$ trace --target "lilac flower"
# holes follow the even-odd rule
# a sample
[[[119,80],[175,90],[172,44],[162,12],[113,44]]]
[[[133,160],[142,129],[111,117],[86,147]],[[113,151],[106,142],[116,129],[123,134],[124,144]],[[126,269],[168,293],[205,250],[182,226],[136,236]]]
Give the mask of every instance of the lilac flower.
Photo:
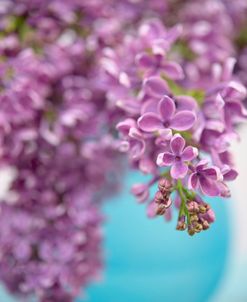
[[[227,165],[224,165],[221,170],[221,172],[225,181],[231,181],[236,179],[238,175],[238,172],[234,169]]]
[[[142,183],[138,184],[140,183],[136,184],[134,184],[131,189],[132,195],[133,193],[136,197],[138,201],[138,202],[142,203],[140,202],[145,202],[149,197],[149,189],[148,185]]]
[[[185,142],[184,138],[180,135],[176,133],[171,140],[170,145],[171,152],[167,152],[161,153],[158,156],[157,161],[157,165],[162,166],[171,166],[171,176],[176,179],[183,178],[187,175],[188,169],[188,165],[185,163],[196,158],[198,154],[198,150],[196,148],[189,146],[185,147]]]
[[[151,76],[153,77],[149,77],[144,81],[143,85],[143,89],[145,94],[146,99],[147,98],[142,105],[141,110],[142,114],[146,113],[150,111],[156,112],[159,101],[166,95],[172,96],[172,92],[168,85],[168,83],[164,80],[159,77],[155,76]],[[193,97],[186,95],[177,95],[172,97],[175,103],[177,112],[178,111],[191,111],[195,112],[198,110],[198,106],[196,101]]]
[[[167,82],[164,80],[157,76],[151,76],[147,78],[146,78],[143,83],[143,87],[144,93],[150,97],[155,98],[157,98],[159,101],[165,94],[169,95],[171,92]]]
[[[179,80],[183,79],[184,76],[183,71],[180,65],[174,62],[168,62],[164,57],[162,54],[151,55],[145,54],[147,53],[143,53],[138,55],[136,59],[137,59],[138,63],[142,69],[146,70],[146,76],[150,76],[158,74],[163,74],[167,76],[169,78],[175,80]]]
[[[135,160],[138,159],[144,154],[145,150],[145,141],[143,136],[141,132],[136,128],[136,124],[134,120],[130,119],[124,120],[126,121],[121,122],[116,126],[120,133],[124,136],[126,140],[121,143],[120,149],[124,151],[125,152],[129,151],[130,153],[130,157]]]
[[[215,166],[208,167],[208,161],[206,160],[202,160],[192,169],[192,173],[189,178],[188,185],[189,189],[195,190],[199,188],[204,194],[211,196],[217,196],[220,194],[220,190],[217,184],[217,182],[222,181],[223,179],[222,175],[219,168]]]
[[[232,140],[236,138],[236,124],[247,117],[242,102],[245,97],[245,89],[233,75],[234,59],[228,57],[233,54],[233,45],[230,37],[233,32],[232,23],[223,5],[206,0],[205,5],[206,9],[198,16],[193,3],[189,1],[182,9],[178,6],[173,10],[176,17],[181,14],[185,31],[176,35],[170,40],[159,22],[145,24],[141,26],[138,34],[129,33],[124,42],[117,52],[117,60],[114,61],[118,69],[118,75],[123,69],[125,81],[122,86],[128,84],[127,94],[121,94],[121,107],[125,113],[125,117],[131,117],[138,126],[145,146],[135,162],[130,155],[131,166],[143,173],[140,163],[147,159],[151,161],[158,157],[156,164],[168,168],[162,172],[157,168],[150,171],[155,180],[167,174],[171,176],[172,189],[180,201],[177,205],[182,214],[186,205],[185,197],[191,200],[196,196],[197,190],[201,190],[207,195],[218,195],[226,197],[228,193],[228,188],[225,183],[228,177],[221,177],[213,182],[214,176],[210,174],[210,168],[204,167],[202,173],[197,173],[192,161],[199,155],[201,159],[205,155],[212,159],[215,168],[220,171],[223,164],[229,164],[228,160],[224,159]],[[208,210],[201,206],[201,216],[191,217],[194,221],[190,225],[190,217],[185,216],[181,228],[188,230],[191,235],[207,228],[212,221],[207,217],[203,218],[204,211]],[[172,147],[173,140],[172,135],[176,131],[184,131],[180,151]],[[184,178],[188,175],[189,179],[195,179],[194,173],[199,180],[192,189],[186,181],[181,182],[178,178]],[[152,201],[148,207],[148,214],[154,217],[157,210]],[[162,203],[157,212],[162,215],[166,209]],[[128,64],[122,64],[128,54]],[[235,177],[234,173],[229,172],[230,178]],[[211,26],[213,22],[217,23],[218,27]],[[186,75],[181,81],[181,74]],[[214,52],[211,51],[212,47],[214,43]],[[181,40],[176,40],[180,34]],[[168,73],[167,66],[171,67]],[[222,17],[219,21],[218,14]],[[198,149],[191,147],[195,145]]]
[[[66,214],[56,218],[54,224],[52,219],[46,220],[42,213],[42,208],[33,211],[31,217],[29,212],[31,208],[15,205],[1,204],[1,227],[4,227],[4,232],[1,232],[0,246],[2,255],[0,263],[1,273],[1,278],[5,283],[10,291],[14,293],[22,292],[25,296],[35,293],[40,297],[40,301],[71,301],[75,295],[81,290],[81,285],[89,280],[98,273],[101,266],[100,245],[101,241],[100,228],[101,218],[97,210],[89,204],[84,206],[84,213],[80,212],[84,217],[84,222],[81,226],[76,225],[74,219]],[[15,266],[10,265],[15,258]]]
[[[231,196],[231,193],[229,188],[226,183],[226,182],[235,180],[238,175],[237,171],[229,166],[228,165],[224,165],[221,169],[222,177],[223,175],[223,180],[218,183],[217,185],[220,191],[220,196],[226,198]]]
[[[138,125],[141,130],[148,132],[152,132],[164,129],[171,129],[179,131],[184,131],[190,129],[194,124],[196,119],[195,114],[187,110],[176,112],[176,107],[174,101],[169,96],[164,96],[160,101],[158,105],[158,113],[151,113],[153,112],[143,114],[138,120]]]

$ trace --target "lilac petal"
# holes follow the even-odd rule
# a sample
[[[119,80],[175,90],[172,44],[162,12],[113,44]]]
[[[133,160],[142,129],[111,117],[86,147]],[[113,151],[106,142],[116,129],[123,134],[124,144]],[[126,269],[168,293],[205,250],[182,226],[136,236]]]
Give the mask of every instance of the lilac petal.
[[[189,111],[181,111],[177,113],[176,113],[174,117],[172,119],[170,124],[172,129],[179,131],[184,131],[190,129],[194,124],[196,119],[195,114]]]
[[[218,182],[218,184],[217,184],[219,188],[220,192],[220,196],[226,198],[227,198],[231,197],[231,193],[229,187],[225,184],[227,183],[222,182]]]
[[[129,137],[130,137],[137,140],[143,140],[143,136],[141,132],[135,127],[131,127],[129,131]]]
[[[132,115],[138,114],[140,111],[140,103],[139,103],[132,99],[123,99],[125,100],[119,99],[116,104],[116,106],[120,108],[128,113],[130,113]]]
[[[209,179],[203,176],[200,176],[200,182],[199,182],[202,193],[209,196],[218,196],[220,194],[220,190],[216,182]]]
[[[170,206],[172,205],[172,200],[170,197],[166,202],[165,204],[167,209],[171,207]]]
[[[145,113],[145,114],[141,116],[138,120],[138,125],[140,129],[146,132],[151,132],[156,131],[163,128],[163,126],[162,122],[157,114],[153,113]]]
[[[130,143],[127,141],[121,141],[118,146],[118,150],[121,152],[125,153],[129,151],[130,147]]]
[[[216,217],[215,218],[215,214],[213,210],[211,209],[209,209],[204,215],[204,219],[206,219],[209,223],[213,223],[214,222]]]
[[[169,28],[169,30],[166,34],[166,38],[167,42],[169,42],[171,44],[175,42],[181,35],[183,31],[183,28],[181,24],[173,26],[170,30]]]
[[[145,53],[140,53],[142,54],[137,55],[136,60],[139,66],[143,68],[151,68],[153,67],[155,62],[154,61],[153,57],[152,57],[149,55]]]
[[[185,146],[185,141],[183,137],[179,134],[175,134],[171,140],[170,145],[172,152],[176,155],[181,155],[182,152]]]
[[[178,64],[174,62],[166,62],[162,64],[163,70],[163,71],[167,77],[173,80],[179,80],[184,78],[184,74],[182,69],[179,64]]]
[[[174,161],[174,155],[170,153],[166,152],[164,153],[160,153],[157,158],[156,162],[158,166],[168,166],[172,165],[172,164]]]
[[[234,100],[226,103],[226,109],[229,116],[233,117],[237,116],[236,117],[246,118],[247,116],[247,112],[243,104],[238,100]]]
[[[141,183],[137,183],[133,185],[131,189],[131,193],[135,195],[135,196],[142,195],[144,191],[146,191],[148,188],[146,184]]]
[[[168,208],[165,213],[164,216],[164,217],[167,222],[170,221],[171,221],[172,217],[172,213],[171,208]]]
[[[206,122],[206,124],[205,128],[210,130],[214,130],[219,132],[223,132],[225,128],[225,123],[223,121],[217,120],[210,120]]]
[[[232,99],[245,98],[247,94],[247,90],[246,89],[240,82],[232,81],[228,83],[224,93],[224,94],[221,96],[230,98]]]
[[[212,103],[211,105],[212,109],[211,109],[212,111],[214,106],[214,110],[216,107],[219,111],[220,110],[224,107],[225,103],[225,102],[220,93],[218,93],[214,101],[210,103]]]
[[[188,181],[188,188],[191,190],[195,190],[197,189],[199,184],[199,180],[197,175],[196,173],[192,173],[189,178]]]
[[[186,175],[188,171],[188,166],[184,163],[182,161],[178,161],[174,163],[171,169],[171,176],[175,179],[184,178]]]
[[[137,199],[139,203],[142,203],[148,200],[149,196],[149,191],[148,190],[144,192],[143,193],[140,197],[139,195]]]
[[[219,169],[220,168],[214,167],[209,167],[211,168],[207,168],[203,170],[203,175],[208,178],[214,181],[221,180],[223,180],[222,174],[221,173]]]
[[[181,157],[183,161],[190,161],[197,157],[198,153],[198,149],[190,146],[186,147],[182,153]]]
[[[201,162],[200,160],[196,167],[197,172],[198,171],[202,171],[209,163],[210,162],[206,159],[202,159]]]
[[[188,111],[192,111],[196,109],[197,108],[197,104],[194,98],[190,96],[182,95],[180,96],[176,96],[176,98],[177,110],[184,111],[184,110]]]
[[[236,64],[236,59],[232,57],[231,57],[227,59],[223,67],[221,76],[223,81],[229,81],[232,77],[233,72],[235,64]]]
[[[156,172],[156,168],[157,168],[153,160],[150,159],[146,157],[139,159],[139,168],[142,173],[147,174],[154,174]]]
[[[163,159],[164,153],[161,153],[157,156],[156,163],[159,167],[161,167],[163,166]]]
[[[139,202],[144,202],[148,199],[149,195],[149,190],[147,185],[146,184],[138,183],[136,184],[134,184],[131,189],[131,193],[134,195],[135,195]]]
[[[226,181],[231,181],[236,179],[238,175],[238,172],[237,171],[233,169],[229,169],[227,172],[223,173],[224,179]]]
[[[209,223],[213,223],[215,220],[215,215],[212,209],[209,209],[206,213],[202,214],[200,214],[200,217],[205,220],[209,222]]]
[[[164,33],[164,27],[161,21],[157,19],[152,19],[148,21],[141,25],[139,29],[139,33],[141,37],[147,37],[152,40],[158,36]]]
[[[166,82],[166,81],[157,76],[154,76],[150,77],[144,81],[144,89],[145,93],[153,97],[159,98],[165,95],[165,94],[169,94],[169,87]]]
[[[174,206],[178,209],[180,209],[181,203],[181,199],[179,194],[176,194],[174,200]]]
[[[161,139],[166,139],[164,140],[170,141],[172,137],[172,130],[168,128],[166,128],[158,130],[159,136],[160,134]]]
[[[158,111],[163,121],[163,122],[168,121],[174,116],[175,110],[176,110],[174,101],[169,97],[168,96],[164,96],[161,100],[158,105]]]
[[[219,158],[217,159],[221,162],[220,163],[225,165],[226,166],[231,166],[229,167],[233,166],[233,161],[232,156],[228,151],[224,151],[226,152],[223,152],[219,154],[218,155]]]
[[[146,146],[144,141],[140,141],[136,140],[132,142],[131,141],[130,150],[130,154],[131,158],[135,160],[141,158],[145,151],[145,148]]]
[[[170,144],[170,139],[168,140],[167,141],[166,137],[165,137],[160,136],[156,138],[155,141],[155,145],[156,145],[161,148],[166,150],[166,148],[167,150]]]
[[[153,201],[152,202],[148,204],[147,209],[147,214],[148,218],[154,218],[156,215],[157,204]]]
[[[124,136],[127,136],[131,127],[135,127],[136,125],[136,121],[132,119],[128,118],[130,119],[127,119],[119,123],[118,123],[116,127],[119,132]]]
[[[167,43],[168,42],[163,39],[155,39],[157,40],[153,41],[151,48],[152,48],[152,53],[157,57],[164,57],[166,55],[166,51],[168,47]],[[157,65],[159,66],[160,64],[155,65],[157,66]]]
[[[157,158],[157,161],[156,162],[158,166],[170,166],[174,163],[175,157],[172,153],[166,152],[162,153],[160,153]]]
[[[145,101],[142,106],[141,109],[141,114],[143,115],[145,113],[149,113],[151,112],[156,113],[159,111],[157,110],[159,101],[158,99],[150,99],[146,101]]]

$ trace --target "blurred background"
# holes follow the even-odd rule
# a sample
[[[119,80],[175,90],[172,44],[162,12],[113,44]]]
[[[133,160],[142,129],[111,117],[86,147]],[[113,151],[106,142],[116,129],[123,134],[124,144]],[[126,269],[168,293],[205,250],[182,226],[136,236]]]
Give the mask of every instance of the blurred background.
[[[235,300],[239,302],[247,302],[247,289],[245,285],[247,274],[247,221],[246,217],[247,209],[246,197],[247,193],[246,181],[247,177],[246,161],[247,147],[247,141],[243,139],[247,136],[247,127],[241,129],[242,142],[234,147],[236,163],[240,172],[239,177],[232,187],[233,197],[228,200],[215,199],[210,201],[216,212],[217,220],[210,230],[190,238],[185,232],[175,232],[175,220],[170,223],[166,223],[161,219],[150,220],[146,218],[144,206],[137,204],[129,192],[130,187],[133,182],[141,180],[139,174],[130,173],[125,180],[125,186],[121,193],[110,202],[105,205],[104,209],[107,219],[104,229],[105,235],[105,272],[98,281],[90,286],[83,297],[78,298],[76,302],[123,302],[130,301],[141,302],[160,301],[177,302],[183,301],[198,302],[231,302]],[[12,302],[17,301],[8,295],[4,288],[1,287],[0,302]],[[0,180],[2,192],[7,182],[8,173],[3,173]]]

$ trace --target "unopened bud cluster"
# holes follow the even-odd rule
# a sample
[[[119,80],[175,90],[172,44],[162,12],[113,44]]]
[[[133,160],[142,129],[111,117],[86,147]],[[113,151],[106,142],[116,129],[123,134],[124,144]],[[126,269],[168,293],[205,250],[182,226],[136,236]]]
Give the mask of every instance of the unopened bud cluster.
[[[177,225],[177,230],[185,230],[187,229],[189,235],[193,236],[195,234],[208,229],[209,228],[211,223],[215,221],[215,217],[214,213],[209,204],[206,203],[201,201],[199,202],[195,200],[190,200],[186,202],[187,215],[180,215]],[[187,222],[186,221],[186,216],[187,216]]]
[[[163,215],[165,214],[167,209],[171,206],[172,202],[170,197],[172,190],[172,184],[169,180],[165,178],[161,178],[159,181],[158,185],[159,191],[156,192],[154,200],[157,206],[156,211],[156,215]]]

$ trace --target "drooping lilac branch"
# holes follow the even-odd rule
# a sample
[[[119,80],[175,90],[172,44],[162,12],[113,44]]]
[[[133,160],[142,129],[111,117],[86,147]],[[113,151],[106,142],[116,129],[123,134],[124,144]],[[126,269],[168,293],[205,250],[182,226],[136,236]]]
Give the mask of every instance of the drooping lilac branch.
[[[9,192],[0,205],[0,278],[12,293],[26,297],[35,294],[41,302],[71,302],[87,284],[99,275],[102,267],[101,244],[101,225],[103,220],[100,211],[100,205],[105,198],[118,190],[122,182],[123,172],[123,153],[127,153],[130,167],[152,176],[147,183],[133,184],[132,192],[140,203],[147,203],[147,213],[150,218],[159,215],[170,221],[175,207],[178,211],[177,230],[184,230],[193,235],[209,228],[215,219],[213,209],[203,200],[205,196],[218,196],[227,197],[231,194],[226,182],[234,180],[237,176],[229,149],[232,140],[238,138],[237,125],[246,119],[246,111],[242,103],[246,98],[246,34],[245,26],[247,11],[246,1],[211,0],[195,1],[145,0],[135,1],[95,0],[91,1],[75,0],[1,0],[0,13],[0,164],[16,171]],[[150,188],[155,186],[158,190],[153,197],[150,193]]]

